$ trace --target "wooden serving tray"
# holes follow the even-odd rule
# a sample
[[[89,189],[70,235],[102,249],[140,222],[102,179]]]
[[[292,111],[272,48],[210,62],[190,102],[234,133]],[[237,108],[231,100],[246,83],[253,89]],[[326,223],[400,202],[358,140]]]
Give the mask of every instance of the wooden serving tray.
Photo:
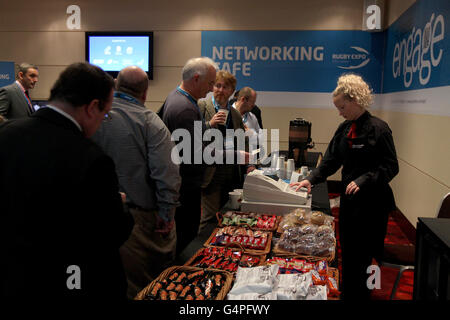
[[[259,231],[267,234],[267,241],[264,249],[261,250],[249,248],[243,248],[245,249],[245,253],[249,254],[253,254],[257,255],[266,254],[266,255],[270,252],[272,239],[272,232],[263,231]],[[211,235],[210,236],[206,241],[204,244],[205,247],[220,247],[218,248],[225,247],[225,246],[221,246],[213,245],[211,243],[216,234],[221,228],[215,228]],[[240,243],[229,243],[227,246],[232,247],[243,247]],[[235,227],[231,226],[231,228],[243,228],[241,227]]]
[[[236,246],[235,244],[235,246],[231,248],[229,246],[219,247],[216,248],[224,248],[229,249],[233,251],[238,251],[242,253],[241,260],[242,256],[247,255],[258,258],[259,259],[259,263],[255,264],[254,267],[259,266],[265,264],[266,258],[266,254],[251,254],[246,251],[242,246]],[[208,249],[206,248],[201,248],[183,265],[188,266],[194,266],[194,262],[196,262],[197,258],[203,254],[203,250]],[[230,272],[232,271],[227,271]]]
[[[253,230],[266,231],[270,231],[272,232],[277,230],[279,226],[282,216],[266,213],[257,213],[258,215],[269,216],[275,216],[276,218],[275,222],[273,227],[271,228],[263,229],[265,228],[259,228],[255,226],[248,226],[250,225],[244,223],[237,225],[225,225],[221,222],[223,222],[224,214],[220,212],[217,212],[216,215],[218,222],[218,226],[221,227],[231,226],[242,227],[247,227]],[[232,211],[230,212],[232,212],[236,214],[241,215],[244,217],[250,215],[250,212]]]

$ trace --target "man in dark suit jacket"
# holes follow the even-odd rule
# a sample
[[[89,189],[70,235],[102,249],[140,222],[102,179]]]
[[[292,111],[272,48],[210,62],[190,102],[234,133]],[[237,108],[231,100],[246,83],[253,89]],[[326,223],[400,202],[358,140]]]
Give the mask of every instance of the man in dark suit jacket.
[[[113,95],[113,79],[99,68],[86,63],[75,63],[64,70],[52,88],[48,107],[39,110],[29,118],[12,120],[0,124],[0,202],[2,206],[0,217],[0,296],[32,299],[41,298],[50,300],[65,297],[86,297],[98,299],[126,298],[126,281],[119,254],[119,247],[127,240],[133,225],[132,216],[124,212],[113,161],[89,138],[95,132],[111,108]]]
[[[27,117],[31,115],[34,111],[31,100],[29,96],[29,90],[34,88],[38,80],[39,75],[38,68],[35,66],[27,63],[23,63],[19,66],[19,70],[17,74],[17,80],[13,83],[7,86],[0,88],[0,115],[2,115],[8,119],[14,119]]]

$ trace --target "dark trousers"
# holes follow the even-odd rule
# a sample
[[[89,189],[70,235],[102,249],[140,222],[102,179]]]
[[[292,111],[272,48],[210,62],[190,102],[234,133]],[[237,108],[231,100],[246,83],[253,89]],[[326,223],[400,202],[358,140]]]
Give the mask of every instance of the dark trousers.
[[[190,182],[183,176],[180,191],[180,201],[181,205],[177,207],[175,215],[177,238],[176,252],[178,256],[197,235],[200,222],[201,212],[201,188],[199,184],[188,183]]]
[[[341,205],[339,217],[339,232],[342,254],[342,282],[341,286],[342,294],[342,298],[346,300],[369,300],[371,291],[367,285],[367,280],[371,274],[367,274],[367,269],[372,263],[373,258],[378,258],[383,249],[387,226],[388,214],[389,210],[383,207],[382,202],[375,203],[374,194],[364,193],[348,196],[341,194]]]

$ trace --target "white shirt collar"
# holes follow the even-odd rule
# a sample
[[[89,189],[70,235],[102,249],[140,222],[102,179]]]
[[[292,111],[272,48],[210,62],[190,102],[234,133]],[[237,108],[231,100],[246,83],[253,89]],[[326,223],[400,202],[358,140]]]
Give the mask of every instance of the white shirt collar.
[[[23,87],[21,83],[17,80],[15,81],[17,85],[21,88],[24,93],[26,92],[25,88]]]
[[[60,109],[51,105],[47,105],[47,107],[59,113],[70,120],[78,127],[80,131],[83,131],[80,125],[79,124],[72,116]]]

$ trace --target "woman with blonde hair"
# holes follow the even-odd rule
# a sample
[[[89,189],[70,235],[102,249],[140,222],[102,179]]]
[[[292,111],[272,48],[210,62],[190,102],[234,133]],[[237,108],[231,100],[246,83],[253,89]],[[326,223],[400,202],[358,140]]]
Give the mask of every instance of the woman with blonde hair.
[[[396,153],[391,131],[386,122],[370,114],[367,110],[373,100],[372,92],[368,85],[360,76],[353,74],[346,74],[339,77],[336,88],[333,92],[333,102],[339,113],[345,120],[338,128],[329,144],[322,162],[305,180],[291,185],[298,187],[306,187],[309,193],[312,185],[324,181],[342,166],[342,186],[340,202],[339,225],[339,234],[342,252],[342,265],[343,277],[342,290],[344,299],[370,299],[370,291],[367,284],[368,276],[367,269],[372,263],[373,258],[380,259],[382,255],[389,213],[395,209],[395,201],[389,183],[397,174],[399,170]]]

